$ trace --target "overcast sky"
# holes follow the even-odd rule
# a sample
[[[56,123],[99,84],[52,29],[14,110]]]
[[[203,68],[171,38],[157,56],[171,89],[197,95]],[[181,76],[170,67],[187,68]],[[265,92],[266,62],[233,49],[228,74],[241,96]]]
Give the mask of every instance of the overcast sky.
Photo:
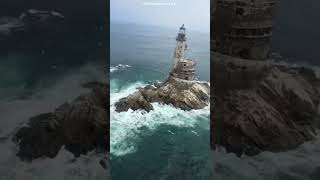
[[[111,22],[127,22],[139,24],[146,24],[162,26],[176,28],[183,24],[184,24],[191,29],[198,31],[206,32],[210,32],[210,0],[111,0]]]

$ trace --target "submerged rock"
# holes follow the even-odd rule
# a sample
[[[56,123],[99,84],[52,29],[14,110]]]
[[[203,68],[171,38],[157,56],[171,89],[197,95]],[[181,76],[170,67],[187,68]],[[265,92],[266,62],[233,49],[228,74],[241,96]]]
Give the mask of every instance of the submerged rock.
[[[64,16],[58,12],[52,11],[47,11],[32,9],[31,9],[24,12],[22,13],[19,18],[25,25],[28,31],[41,31],[39,32],[48,31],[53,31],[53,29],[57,27],[57,25],[61,23],[64,19]]]
[[[18,17],[0,17],[0,54],[5,53],[11,50],[23,49],[27,46],[32,46],[33,48],[38,47],[43,47],[41,42],[46,40],[45,36],[41,37],[40,35],[45,35],[54,34],[60,31],[62,23],[64,19],[63,15],[57,12],[53,11],[44,11],[31,9],[24,12]],[[38,42],[35,40],[39,39]],[[37,43],[32,44],[36,41]],[[37,44],[38,46],[35,46]]]
[[[220,106],[215,106],[211,127],[212,131],[212,148],[217,145],[225,147],[227,151],[235,153],[239,156],[243,154],[250,155],[255,155],[263,151],[269,151],[276,152],[289,150],[295,148],[306,141],[312,140],[316,134],[315,127],[318,122],[319,124],[320,80],[316,75],[315,71],[309,68],[273,65],[270,69],[255,87],[246,89],[226,89],[223,91],[217,91],[219,94],[215,96],[215,103]]]
[[[90,151],[94,150],[106,152],[109,149],[108,144],[108,139],[109,123],[106,109],[107,105],[107,99],[108,93],[106,84],[97,82],[85,84],[84,87],[92,88],[91,92],[81,95],[70,103],[66,103],[60,106],[53,112],[41,114],[31,118],[30,119],[26,126],[21,127],[16,133],[13,140],[18,144],[19,150],[17,154],[21,159],[30,160],[41,157],[55,157],[59,151],[63,146],[77,157]]]
[[[144,110],[148,112],[154,109],[151,103],[156,102],[164,104],[170,104],[176,107],[184,110],[199,109],[206,107],[210,104],[210,86],[208,82],[190,81],[173,79],[169,79],[162,83],[159,83],[155,86],[149,85],[143,88],[138,89],[137,91],[130,95],[119,100],[115,105],[117,112],[128,111],[129,109],[136,110]]]
[[[39,31],[45,31],[43,30],[51,31],[57,24],[61,23],[64,18],[65,17],[61,14],[57,12],[53,11],[44,11],[32,9],[31,9],[24,12],[19,16],[21,17],[0,17],[0,38],[8,38],[12,37],[12,38],[20,33],[24,33],[34,31],[34,30]]]

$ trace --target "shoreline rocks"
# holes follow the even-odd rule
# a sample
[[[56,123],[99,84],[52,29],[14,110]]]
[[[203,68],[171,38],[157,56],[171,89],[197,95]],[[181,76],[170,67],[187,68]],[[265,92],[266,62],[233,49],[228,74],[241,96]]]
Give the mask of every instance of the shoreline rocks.
[[[239,89],[225,89],[215,96],[215,104],[216,104],[211,122],[211,135],[212,139],[211,143],[211,147],[222,146],[226,148],[227,152],[232,152],[239,156],[243,154],[250,155],[256,155],[263,151],[279,152],[293,149],[305,142],[313,139],[316,134],[315,127],[319,124],[320,80],[314,70],[304,67],[291,67],[288,65],[281,65],[273,64],[270,69],[255,87]]]
[[[144,110],[148,112],[154,109],[151,103],[157,102],[164,104],[170,104],[174,106],[183,110],[200,109],[204,108],[210,104],[210,87],[209,83],[205,82],[179,80],[173,79],[169,79],[164,82],[159,84],[153,85],[149,85],[143,88],[139,88],[137,91],[130,95],[121,99],[115,103],[116,111],[119,112],[128,111],[129,109],[136,110]]]

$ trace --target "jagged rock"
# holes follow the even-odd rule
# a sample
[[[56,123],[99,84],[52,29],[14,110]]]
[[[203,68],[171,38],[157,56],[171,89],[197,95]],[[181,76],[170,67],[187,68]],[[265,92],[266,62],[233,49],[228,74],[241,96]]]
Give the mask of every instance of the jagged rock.
[[[318,110],[320,98],[319,84],[320,80],[315,75],[314,70],[301,67],[280,66],[273,65],[269,71],[256,87],[245,89],[226,89],[223,94],[219,91],[220,94],[215,96],[216,104],[220,105],[215,107],[211,126],[212,130],[212,147],[219,145],[225,147],[227,151],[235,153],[239,156],[243,154],[251,155],[255,155],[263,151],[269,151],[276,152],[289,150],[295,148],[306,141],[312,140],[316,134],[315,125],[319,120],[319,112]]]
[[[107,163],[105,159],[103,159],[99,161],[99,163],[104,169],[108,169],[108,167]]]
[[[46,113],[30,118],[28,126],[24,126],[17,132],[15,136],[15,140],[19,145],[19,152],[16,154],[20,157],[25,160],[31,160],[31,159],[43,156],[51,157],[51,158],[55,157],[60,149],[64,143],[63,134],[61,123],[57,121],[57,117],[52,113]]]
[[[39,32],[47,31],[51,30],[52,32],[53,28],[57,27],[57,24],[61,23],[64,19],[64,16],[61,14],[57,12],[53,11],[45,11],[33,9],[30,9],[20,15],[19,19],[25,24],[27,30],[30,31],[41,31]]]
[[[100,150],[107,151],[109,148],[107,144],[108,138],[107,138],[109,122],[106,109],[107,105],[107,97],[108,93],[106,84],[100,83],[90,83],[83,86],[92,88],[91,92],[80,96],[70,103],[66,103],[58,107],[54,112],[42,114],[31,118],[27,125],[20,128],[15,135],[13,140],[18,144],[19,150],[17,154],[21,159],[30,160],[41,157],[55,157],[63,145],[76,156],[86,153],[93,150]]]
[[[96,23],[98,22],[103,23],[103,21],[107,20],[108,6],[109,5],[108,1],[94,0],[2,0],[0,3],[0,16],[6,15],[9,16],[14,16],[21,13],[21,12],[32,8],[34,9],[53,10],[60,12],[67,17],[73,21],[76,21],[80,23],[88,25],[88,23]]]
[[[140,89],[132,94],[126,97],[119,100],[119,102],[115,103],[116,111],[119,112],[126,111],[129,109],[136,110],[140,109],[144,110],[148,112],[154,108],[151,103],[156,102],[166,104],[170,104],[174,106],[184,110],[199,109],[203,108],[209,104],[210,94],[210,87],[208,83],[204,82],[189,81],[181,80],[169,79],[164,82],[155,86],[149,85],[145,87]]]
[[[19,18],[17,17],[0,17],[0,53],[7,53],[11,50],[24,49],[27,47],[32,46],[35,50],[38,47],[44,48],[44,45],[42,44],[46,39],[45,37],[51,34],[55,34],[60,31],[62,22],[64,20],[64,16],[57,12],[53,11],[43,11],[31,9],[21,14]],[[41,35],[45,35],[42,38]]]
[[[34,21],[42,22],[55,21],[59,21],[65,17],[61,14],[57,12],[53,11],[47,11],[32,9],[30,9],[20,15],[20,19],[25,22],[27,23],[30,22],[36,22]]]
[[[0,32],[0,56],[5,56],[13,52],[18,52],[26,55],[25,57],[31,56],[34,61],[42,61],[45,55],[53,61],[60,61],[60,59],[76,58],[80,63],[88,61],[88,53],[94,59],[104,59],[106,55],[105,47],[108,45],[106,32],[108,27],[106,9],[107,2],[98,0],[89,1],[87,0],[44,0],[22,0],[9,0],[11,1],[3,0],[7,2],[0,1],[0,20],[10,16],[10,29],[0,21],[0,29],[6,29]],[[19,26],[12,27],[14,22],[19,22]],[[93,56],[91,52],[95,52]],[[10,33],[8,34],[8,29]]]
[[[118,112],[127,111],[130,109],[135,110],[142,109],[147,111],[148,112],[153,109],[152,105],[148,102],[140,92],[141,91],[138,91],[134,93],[125,98],[120,99],[115,105],[116,107],[116,111]]]
[[[0,38],[8,38],[14,36],[19,33],[23,33],[34,30],[41,31],[39,30],[43,31],[44,29],[49,30],[49,29],[55,27],[52,25],[56,25],[56,23],[60,23],[64,18],[65,17],[61,14],[57,12],[53,11],[44,11],[32,9],[31,9],[24,12],[22,13],[19,18],[15,17],[0,17]]]

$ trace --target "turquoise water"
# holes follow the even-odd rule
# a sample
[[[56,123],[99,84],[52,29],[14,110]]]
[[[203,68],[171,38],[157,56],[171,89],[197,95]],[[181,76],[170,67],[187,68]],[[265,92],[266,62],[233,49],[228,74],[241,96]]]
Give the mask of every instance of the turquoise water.
[[[111,176],[113,180],[124,180],[131,179],[135,180],[178,179],[210,179],[211,175],[211,163],[209,142],[210,138],[209,119],[209,107],[199,110],[195,110],[188,112],[175,108],[169,105],[162,105],[154,103],[154,111],[147,113],[140,111],[131,111],[119,113],[115,112],[114,103],[120,99],[134,92],[137,87],[142,87],[150,83],[166,78],[171,66],[177,30],[157,27],[128,24],[111,24],[111,67],[110,71],[111,75],[110,88],[111,96],[111,117],[110,142]],[[198,76],[199,80],[205,80],[209,81],[209,35],[195,32],[188,33],[190,50],[188,56],[197,59]],[[120,64],[127,65],[126,67],[118,65]]]
[[[111,176],[113,180],[125,180],[129,179],[144,180],[171,179],[169,180],[191,179],[248,180],[318,180],[320,176],[320,138],[318,137],[313,141],[307,142],[296,149],[286,152],[277,153],[265,152],[253,157],[244,156],[240,158],[231,153],[227,153],[220,147],[219,151],[209,152],[209,108],[190,112],[185,112],[170,106],[162,106],[154,103],[155,109],[152,113],[131,112],[116,113],[112,104],[122,97],[134,92],[136,88],[166,77],[171,65],[170,59],[173,52],[176,30],[130,25],[117,24],[111,26],[111,87],[111,139],[110,143],[111,151]],[[189,37],[189,43],[192,49],[189,55],[199,59],[198,64],[198,76],[200,80],[209,80],[208,57],[208,43],[204,35],[190,32]],[[129,65],[121,68],[118,64]],[[195,38],[198,34],[199,38]]]

